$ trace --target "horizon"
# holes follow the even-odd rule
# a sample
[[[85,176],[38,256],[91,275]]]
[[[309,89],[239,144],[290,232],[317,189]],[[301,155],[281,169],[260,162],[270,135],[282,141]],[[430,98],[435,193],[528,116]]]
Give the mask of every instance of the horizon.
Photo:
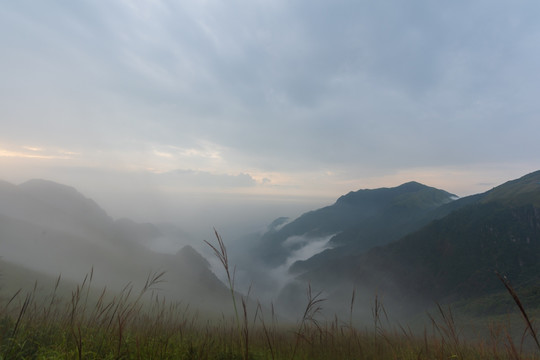
[[[74,184],[38,177],[18,182],[12,182],[5,179],[0,179],[16,186],[35,179],[49,181],[74,188],[85,197],[94,201],[110,216],[115,220],[128,219],[141,223],[169,223],[177,225],[191,237],[191,241],[198,239],[201,244],[203,239],[213,234],[213,229],[216,229],[233,244],[248,234],[263,234],[272,221],[280,217],[287,217],[293,220],[305,213],[331,205],[340,197],[350,192],[369,189],[396,187],[408,182],[418,182],[426,186],[434,187],[448,192],[460,198],[485,192],[508,181],[517,179],[534,171],[510,178],[506,178],[495,184],[488,183],[480,184],[485,189],[481,191],[460,196],[446,189],[412,179],[398,184],[385,186],[360,188],[346,191],[334,197],[289,196],[223,193],[211,193],[202,198],[200,194],[175,193],[176,194],[147,191],[139,194],[132,192],[115,193],[115,189],[111,188],[106,191],[98,188],[81,188]],[[195,246],[200,250],[201,246]]]
[[[193,3],[112,1],[106,5],[83,1],[68,3],[56,1],[40,4],[8,2],[0,10],[0,38],[6,50],[0,64],[5,75],[0,87],[0,178],[16,184],[38,177],[73,186],[102,205],[113,217],[133,217],[137,220],[185,217],[184,223],[208,221],[208,227],[233,222],[256,228],[265,216],[290,216],[333,201],[347,192],[367,188],[392,187],[413,180],[463,197],[485,191],[504,182],[540,169],[537,115],[540,109],[535,95],[540,92],[540,51],[536,45],[540,27],[533,15],[540,9],[536,2],[471,4],[462,0],[437,6],[418,1],[405,3],[395,0],[385,5],[366,2],[255,2],[238,0],[226,6],[218,2]],[[134,206],[149,200],[148,210]]]

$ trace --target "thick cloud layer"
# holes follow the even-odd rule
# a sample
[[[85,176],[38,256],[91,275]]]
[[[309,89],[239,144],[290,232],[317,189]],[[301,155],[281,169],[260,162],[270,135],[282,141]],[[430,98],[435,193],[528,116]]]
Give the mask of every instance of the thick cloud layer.
[[[391,2],[353,1],[155,1],[30,1],[5,2],[0,9],[0,41],[4,48],[0,63],[3,75],[0,84],[0,150],[1,178],[17,182],[32,177],[47,177],[99,193],[75,173],[92,173],[91,177],[142,174],[162,174],[151,181],[171,190],[170,174],[174,174],[176,191],[234,191],[246,194],[321,196],[333,199],[346,191],[416,180],[463,195],[483,190],[490,185],[540,168],[537,155],[540,150],[537,94],[540,90],[540,47],[540,26],[535,16],[540,9],[538,2],[456,1],[435,4],[428,1]]]

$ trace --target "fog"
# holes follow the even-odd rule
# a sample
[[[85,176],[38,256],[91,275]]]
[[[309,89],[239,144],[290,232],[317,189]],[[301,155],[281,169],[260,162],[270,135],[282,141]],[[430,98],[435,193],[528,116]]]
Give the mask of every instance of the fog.
[[[111,203],[107,208],[115,209],[111,212],[119,217],[126,217],[141,222],[163,223],[164,222],[173,224],[185,232],[183,239],[199,251],[205,252],[208,247],[203,240],[212,241],[214,238],[214,228],[222,235],[226,242],[230,253],[234,257],[252,246],[254,241],[267,230],[268,225],[275,219],[282,216],[296,218],[303,213],[327,204],[329,200],[322,199],[286,198],[273,199],[258,196],[210,194],[177,194],[169,196],[159,195],[155,197],[149,194],[130,197],[126,202],[114,203],[110,200],[104,199],[104,203]],[[161,252],[172,253],[178,249],[178,244],[169,239],[165,238],[160,240],[153,240],[149,246]]]
[[[223,196],[201,202],[195,194],[173,207],[174,198],[153,197],[148,193],[132,197],[124,203],[111,196],[97,200],[68,185],[44,180],[32,180],[18,185],[6,182],[0,184],[0,216],[2,261],[53,278],[59,275],[64,279],[78,283],[92,271],[95,288],[105,286],[112,291],[118,291],[128,284],[141,288],[149,275],[165,271],[164,282],[159,285],[159,293],[172,301],[181,301],[210,312],[231,312],[226,275],[222,264],[204,240],[217,245],[214,230],[221,235],[226,247],[233,276],[235,290],[268,308],[272,306],[282,315],[293,321],[300,314],[307,301],[305,294],[307,283],[298,283],[295,275],[289,273],[288,269],[294,262],[307,259],[329,248],[328,242],[332,235],[322,237],[290,236],[282,245],[289,252],[285,262],[273,268],[265,265],[253,254],[253,249],[260,245],[261,237],[275,218],[285,215],[293,219],[317,206],[316,202],[294,199],[274,199],[270,202],[260,198]],[[110,205],[116,202],[115,210],[110,211],[100,201]],[[288,221],[283,221],[273,229],[281,229]],[[328,308],[336,313],[337,304]],[[197,208],[190,201],[199,201]],[[294,301],[287,300],[287,296],[294,296]],[[159,216],[169,211],[167,218]]]
[[[539,39],[538,2],[451,1],[437,4],[424,1],[232,1],[56,1],[5,1],[0,8],[0,39],[4,49],[0,62],[0,262],[7,262],[46,276],[81,280],[93,268],[97,285],[120,290],[127,282],[140,286],[150,273],[166,271],[161,290],[169,299],[187,301],[218,312],[230,310],[224,268],[205,241],[215,243],[215,229],[225,241],[237,291],[268,304],[274,304],[292,317],[302,312],[307,284],[327,298],[328,315],[347,308],[354,288],[359,306],[368,316],[377,287],[343,279],[323,288],[313,274],[290,274],[289,266],[327,249],[331,234],[315,238],[296,233],[283,242],[284,261],[272,268],[264,264],[264,256],[256,251],[271,222],[283,216],[293,220],[303,213],[329,205],[350,191],[396,186],[412,180],[462,196],[483,192],[496,185],[540,168],[540,105]],[[400,293],[388,278],[385,301],[400,305]],[[284,229],[286,221],[272,230]]]
[[[183,197],[179,194],[167,197],[148,193],[128,197],[129,193],[91,197],[68,185],[46,180],[32,180],[19,184],[0,182],[0,243],[3,261],[52,277],[59,276],[77,283],[92,271],[95,285],[118,290],[129,284],[141,287],[149,274],[165,271],[164,283],[160,285],[162,294],[173,301],[178,300],[189,302],[213,311],[229,311],[224,269],[204,240],[215,243],[214,228],[223,237],[229,254],[231,266],[235,268],[235,289],[246,294],[253,283],[253,300],[269,303],[289,278],[286,266],[275,269],[253,269],[254,264],[244,261],[250,256],[249,252],[257,243],[271,221],[281,215],[298,216],[316,203],[286,199],[269,201],[248,196],[223,196],[203,199],[195,194]],[[287,264],[308,257],[324,248],[327,239],[318,239],[312,243],[295,237],[289,241],[304,245],[291,254]],[[272,287],[262,286],[272,282],[276,283]],[[125,201],[118,200],[125,196]]]
[[[266,304],[275,303],[280,293],[286,285],[294,281],[296,275],[288,273],[290,266],[297,261],[301,260],[305,260],[316,254],[326,249],[330,248],[328,242],[332,236],[328,236],[320,238],[312,238],[305,236],[294,236],[287,239],[286,247],[290,247],[294,245],[295,250],[292,250],[284,263],[275,267],[269,267],[262,262],[252,259],[253,255],[249,251],[247,244],[238,244],[243,246],[235,246],[231,247],[231,259],[236,262],[237,287],[241,291],[245,293],[249,292],[260,301]],[[218,262],[211,260],[215,272],[219,274],[220,268]],[[261,241],[253,235],[252,240]]]
[[[133,194],[127,191],[88,194],[72,186],[46,180],[31,180],[18,184],[0,181],[0,274],[3,267],[19,267],[12,279],[0,279],[0,295],[9,296],[5,291],[14,289],[13,281],[28,269],[35,271],[41,280],[54,278],[61,274],[63,279],[80,282],[92,271],[95,288],[106,287],[112,292],[119,291],[129,284],[141,289],[149,275],[164,272],[163,281],[155,290],[170,301],[180,301],[208,315],[231,314],[232,310],[228,280],[223,265],[206,241],[217,246],[216,230],[224,242],[228,257],[228,264],[238,298],[247,296],[250,310],[259,303],[266,309],[274,308],[282,319],[294,322],[302,315],[308,302],[307,289],[325,299],[321,317],[332,322],[334,315],[342,319],[350,318],[351,296],[355,294],[354,323],[363,326],[371,320],[375,298],[383,303],[393,319],[403,319],[426,306],[425,299],[409,294],[404,298],[399,286],[380,269],[368,269],[368,276],[358,282],[354,275],[347,278],[329,278],[325,266],[303,273],[292,273],[288,271],[295,262],[305,260],[331,248],[329,241],[336,233],[327,233],[323,236],[310,236],[308,232],[298,235],[289,235],[276,245],[286,252],[284,260],[273,267],[264,262],[265,255],[257,252],[265,234],[287,230],[287,225],[304,213],[335,203],[324,199],[280,198],[231,194],[205,197],[197,194],[150,192]],[[27,275],[22,282],[32,284]],[[340,265],[329,262],[330,266]]]
[[[193,182],[187,182],[182,174],[155,174],[143,172],[107,171],[85,168],[61,169],[44,169],[27,172],[15,168],[5,167],[6,172],[0,171],[5,177],[0,179],[8,181],[13,184],[19,184],[34,178],[40,178],[75,187],[79,191],[96,202],[114,219],[127,218],[137,222],[170,223],[177,225],[181,229],[193,240],[191,244],[197,248],[206,240],[213,236],[213,227],[225,236],[230,245],[247,234],[265,231],[268,224],[278,217],[287,217],[294,218],[307,211],[332,203],[341,194],[307,195],[292,188],[285,192],[267,193],[261,188],[241,187],[231,186],[227,188],[220,185],[223,176],[214,179],[214,185],[207,188],[194,186]],[[167,252],[165,242],[160,247],[160,251]],[[177,247],[172,244],[171,252]]]

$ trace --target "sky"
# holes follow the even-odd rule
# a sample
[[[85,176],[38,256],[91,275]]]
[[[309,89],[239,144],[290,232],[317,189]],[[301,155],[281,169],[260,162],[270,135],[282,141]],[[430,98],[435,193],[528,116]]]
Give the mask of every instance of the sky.
[[[463,196],[485,191],[506,181],[540,169],[540,100],[540,23],[538,19],[540,4],[534,0],[425,1],[267,0],[192,1],[142,0],[77,0],[19,1],[0,0],[0,179],[16,183],[39,177],[72,185],[104,206],[114,216],[128,215],[138,219],[181,218],[188,223],[205,215],[208,222],[231,221],[248,223],[252,217],[296,213],[333,202],[338,196],[357,189],[393,186],[413,180]]]

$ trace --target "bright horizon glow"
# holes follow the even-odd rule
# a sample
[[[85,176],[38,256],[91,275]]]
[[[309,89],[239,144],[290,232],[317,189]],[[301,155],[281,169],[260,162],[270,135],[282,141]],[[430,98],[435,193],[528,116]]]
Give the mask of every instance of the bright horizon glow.
[[[482,164],[468,167],[412,168],[379,175],[348,179],[346,174],[332,171],[306,172],[261,172],[257,169],[249,169],[245,172],[227,172],[225,168],[208,166],[178,170],[171,163],[180,159],[178,155],[152,150],[153,154],[147,154],[148,162],[142,161],[131,163],[118,161],[118,165],[100,167],[91,165],[98,163],[99,159],[85,159],[81,153],[64,150],[48,150],[36,147],[25,146],[13,151],[0,148],[0,162],[6,171],[6,177],[2,179],[16,183],[45,176],[50,169],[61,169],[68,172],[71,167],[84,168],[85,172],[98,174],[103,171],[115,172],[119,178],[144,175],[154,176],[163,189],[180,194],[185,193],[210,193],[237,194],[246,196],[307,197],[331,198],[342,195],[350,191],[383,187],[393,187],[409,181],[415,181],[452,192],[461,197],[483,192],[506,181],[522,176],[536,170],[532,167],[527,171],[528,164],[515,163],[505,164]],[[161,177],[173,176],[176,174],[193,176],[193,181],[181,182],[190,185],[184,188],[171,186],[166,180],[158,180]],[[221,160],[219,155],[200,155],[200,151],[182,150],[187,158],[209,158]],[[243,176],[248,183],[228,185],[219,182],[219,177],[238,178]],[[216,177],[214,184],[197,182],[199,176]],[[69,177],[49,175],[50,180],[62,182],[69,181]],[[103,159],[103,165],[112,161]],[[155,167],[147,167],[150,163]]]

